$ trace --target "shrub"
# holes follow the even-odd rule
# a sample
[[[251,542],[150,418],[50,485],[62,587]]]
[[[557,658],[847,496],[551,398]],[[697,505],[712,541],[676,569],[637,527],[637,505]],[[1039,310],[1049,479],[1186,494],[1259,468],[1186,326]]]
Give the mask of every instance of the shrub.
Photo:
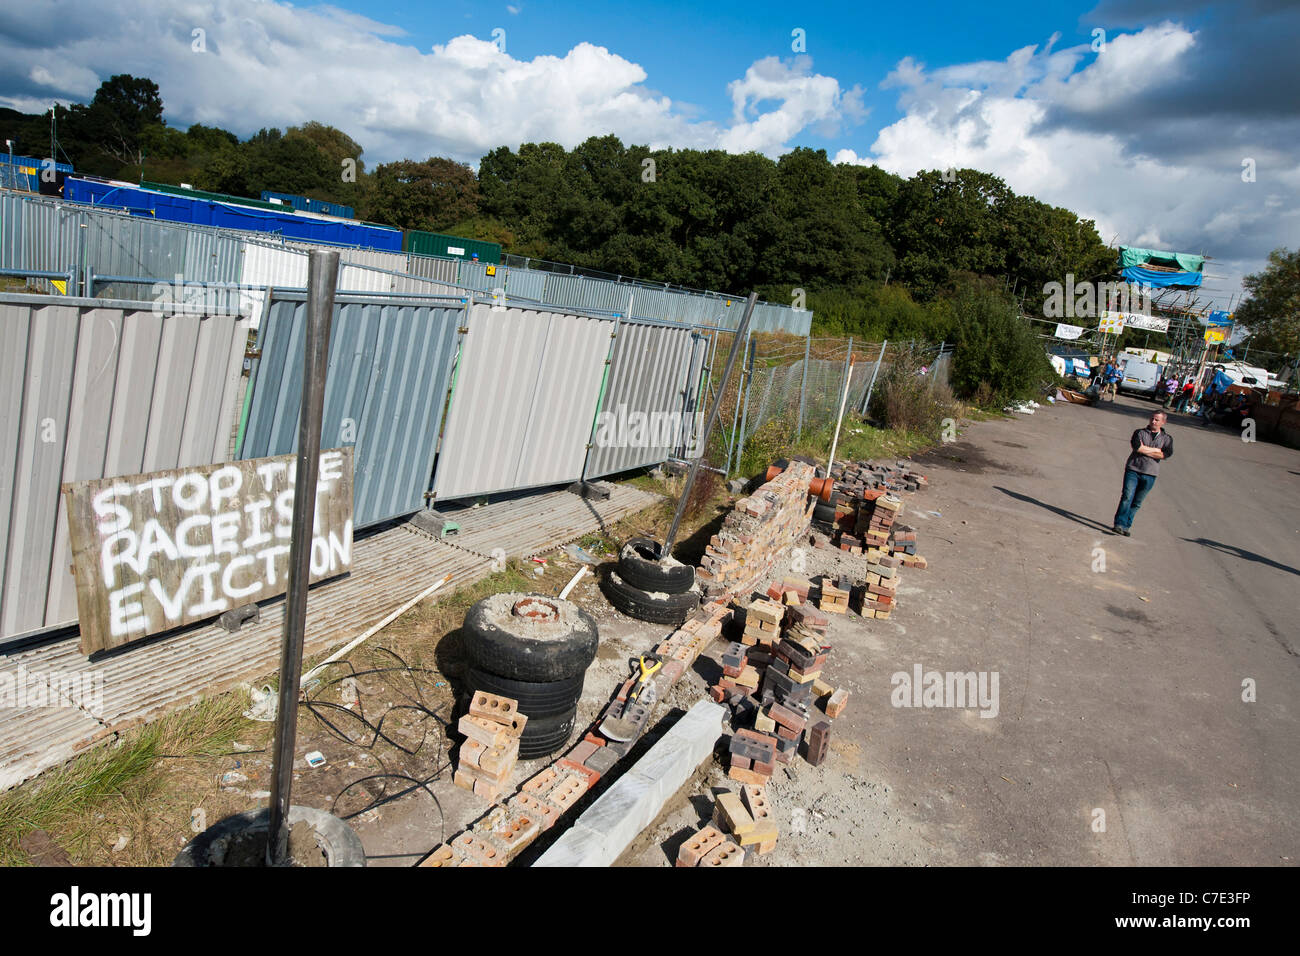
[[[925,353],[918,349],[907,347],[890,354],[888,367],[877,383],[872,396],[871,415],[891,428],[931,435],[938,433],[943,419],[952,415],[951,403],[947,399],[950,395],[947,388],[935,386],[929,374],[921,374],[927,360]]]
[[[956,352],[953,359],[952,382],[957,395],[971,398],[980,406],[1000,405],[1034,395],[1042,383],[1054,380],[1054,372],[1037,336],[1028,322],[1016,314],[1014,304],[998,293],[989,289],[968,288],[957,297],[955,304],[957,315]]]

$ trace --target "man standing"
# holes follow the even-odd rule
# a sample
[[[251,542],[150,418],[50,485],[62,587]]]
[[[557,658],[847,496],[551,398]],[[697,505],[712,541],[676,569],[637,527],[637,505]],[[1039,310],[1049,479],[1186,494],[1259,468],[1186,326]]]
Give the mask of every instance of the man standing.
[[[1114,520],[1112,531],[1116,534],[1130,536],[1130,528],[1136,513],[1156,481],[1160,462],[1173,456],[1173,438],[1163,430],[1167,420],[1167,414],[1163,411],[1154,411],[1151,416],[1147,427],[1135,431],[1131,437],[1130,443],[1133,450],[1126,462],[1122,494]]]

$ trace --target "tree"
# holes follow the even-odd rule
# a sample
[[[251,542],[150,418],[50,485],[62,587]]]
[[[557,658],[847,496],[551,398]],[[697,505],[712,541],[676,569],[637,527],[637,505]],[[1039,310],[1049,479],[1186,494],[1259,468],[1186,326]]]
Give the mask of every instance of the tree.
[[[434,157],[422,162],[404,160],[378,166],[374,174],[375,193],[368,215],[378,221],[403,228],[436,231],[445,230],[455,223],[473,216],[478,212],[480,199],[478,183],[472,169],[466,165],[449,159]]]
[[[1279,247],[1270,253],[1267,265],[1263,272],[1247,275],[1243,280],[1243,286],[1250,296],[1235,312],[1234,320],[1251,332],[1251,347],[1293,356],[1300,352],[1300,248],[1293,252]]]
[[[118,74],[102,83],[88,106],[74,105],[70,111],[71,138],[77,139],[101,158],[111,159],[121,166],[142,166],[144,161],[143,137],[150,127],[165,125],[162,117],[163,105],[158,86],[148,78],[137,78],[127,74]]]

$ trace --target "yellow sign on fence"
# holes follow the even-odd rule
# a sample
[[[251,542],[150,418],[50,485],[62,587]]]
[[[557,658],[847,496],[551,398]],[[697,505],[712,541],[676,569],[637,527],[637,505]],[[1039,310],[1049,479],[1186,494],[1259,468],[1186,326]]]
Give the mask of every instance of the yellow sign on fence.
[[[1227,340],[1228,327],[1211,327],[1206,329],[1204,336],[1205,342],[1210,344],[1223,343]]]

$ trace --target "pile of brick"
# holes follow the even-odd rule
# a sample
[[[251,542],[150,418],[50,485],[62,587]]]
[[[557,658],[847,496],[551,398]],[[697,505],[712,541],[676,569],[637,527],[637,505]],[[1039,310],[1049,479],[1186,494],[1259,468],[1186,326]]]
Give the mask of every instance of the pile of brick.
[[[836,481],[836,488],[850,497],[862,497],[865,491],[878,490],[897,492],[913,492],[927,486],[929,480],[914,469],[913,463],[902,460],[890,462],[879,462],[872,460],[863,461],[838,463],[831,468],[831,477]]]
[[[779,833],[764,787],[745,783],[738,795],[728,790],[721,791],[715,798],[713,820],[690,837],[680,847],[676,863],[677,867],[736,867],[743,866],[746,848],[752,847],[757,854],[764,856],[775,848]]]
[[[620,687],[611,703],[584,737],[560,758],[534,775],[514,794],[449,842],[440,845],[419,865],[428,867],[461,866],[504,866],[545,831],[552,827],[599,782],[633,746],[637,740],[618,742],[604,738],[597,728],[607,715],[621,716],[645,727],[654,705],[629,713],[623,708],[634,683],[631,679]],[[652,679],[656,688],[652,698],[662,701],[672,684],[690,668],[703,650],[717,637],[733,613],[725,603],[715,601],[703,605],[677,630],[654,649],[665,662]],[[455,783],[464,786],[459,776],[464,769],[473,787],[479,783],[466,763],[464,745]],[[472,703],[468,716],[505,726]],[[486,737],[486,729],[471,721],[463,729],[471,727]],[[510,775],[502,774],[495,786],[498,791]],[[490,712],[499,716],[504,712],[499,706]],[[518,716],[520,732],[526,718]],[[484,742],[482,737],[470,737],[473,741]],[[514,750],[517,757],[517,733]]]
[[[459,719],[458,731],[467,738],[461,745],[459,764],[454,775],[454,785],[470,790],[492,803],[498,802],[502,791],[512,772],[518,758],[520,737],[528,718],[519,712],[516,700],[479,691],[472,695],[468,712]]]
[[[814,469],[804,462],[792,462],[788,468],[761,486],[748,497],[738,500],[717,534],[713,535],[697,570],[697,579],[707,598],[748,593],[769,573],[783,552],[804,536],[810,524],[812,506],[807,500]]]
[[[788,763],[800,752],[818,701],[828,697],[841,711],[848,694],[820,680],[830,649],[824,637],[830,619],[810,604],[801,602],[785,606],[775,631],[765,629],[777,604],[759,596],[746,607],[746,628],[741,641],[731,643],[722,655],[723,673],[709,690],[713,700],[731,707],[735,730],[728,744],[728,776],[742,783],[762,787],[780,763]],[[759,627],[751,632],[751,622],[758,620]],[[794,587],[784,592],[795,597]]]

